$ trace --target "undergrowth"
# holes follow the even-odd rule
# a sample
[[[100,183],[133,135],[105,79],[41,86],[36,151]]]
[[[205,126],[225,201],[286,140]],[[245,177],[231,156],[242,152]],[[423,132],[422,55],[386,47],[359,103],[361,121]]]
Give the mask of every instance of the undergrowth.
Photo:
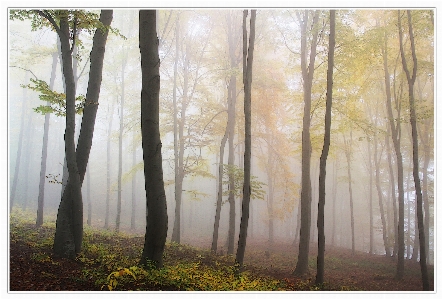
[[[255,291],[271,291],[284,289],[284,283],[274,279],[255,276],[247,271],[237,275],[233,266],[233,256],[218,256],[207,250],[200,250],[187,245],[183,245],[175,243],[166,243],[164,255],[164,267],[160,269],[150,267],[144,268],[139,265],[144,239],[140,236],[95,229],[85,226],[83,238],[82,251],[75,260],[83,265],[81,277],[73,277],[74,280],[93,280],[96,286],[102,290],[134,291],[167,290],[194,291],[238,291],[242,290]],[[10,242],[24,242],[28,246],[36,250],[31,259],[38,263],[57,263],[57,259],[52,256],[53,237],[55,232],[55,223],[51,222],[39,228],[35,228],[35,221],[30,213],[18,212],[12,214],[10,220]]]

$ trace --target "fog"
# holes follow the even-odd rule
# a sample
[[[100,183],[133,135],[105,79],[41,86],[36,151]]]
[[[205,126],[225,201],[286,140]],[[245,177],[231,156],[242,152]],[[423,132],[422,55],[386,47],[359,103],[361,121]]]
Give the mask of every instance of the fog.
[[[381,194],[389,249],[394,249],[398,201],[397,164],[387,114],[382,55],[383,36],[380,27],[388,32],[388,60],[393,98],[393,114],[400,119],[400,143],[403,163],[405,256],[410,258],[415,250],[416,226],[416,202],[411,160],[412,152],[407,86],[400,61],[395,11],[338,11],[336,38],[335,69],[330,153],[327,162],[325,221],[326,246],[352,247],[351,218],[349,185],[352,190],[356,251],[370,252],[370,226],[373,228],[373,254],[386,255],[378,194]],[[214,226],[220,146],[227,125],[228,89],[232,76],[236,82],[235,126],[233,143],[234,165],[242,170],[244,154],[244,118],[242,68],[242,10],[158,10],[158,31],[161,63],[160,123],[164,177],[168,218],[168,242],[172,236],[175,212],[174,114],[173,99],[175,62],[177,66],[176,89],[177,127],[181,129],[183,176],[181,216],[181,243],[210,248]],[[301,183],[301,160],[303,113],[303,81],[301,73],[301,31],[295,10],[258,10],[257,17],[252,89],[252,180],[260,183],[262,193],[252,190],[247,244],[259,242],[274,246],[279,243],[298,244]],[[106,223],[106,198],[109,193],[108,230],[115,230],[117,216],[119,147],[121,101],[124,96],[122,132],[121,231],[145,234],[146,206],[140,124],[141,71],[138,38],[138,11],[117,8],[111,26],[125,37],[110,33],[107,41],[98,111],[86,177],[82,186],[85,224],[90,213],[92,227],[104,228]],[[36,78],[50,82],[53,52],[57,52],[57,35],[48,28],[31,31],[30,21],[9,20],[8,135],[9,204],[13,211],[28,210],[36,213],[37,209],[45,117],[32,109],[45,104],[36,91],[21,87]],[[427,209],[424,216],[428,217],[429,247],[428,263],[434,264],[434,38],[433,27],[428,26],[430,11],[415,11],[416,45],[419,66],[415,90],[418,117],[420,172]],[[311,159],[312,213],[310,242],[317,243],[317,227],[319,160],[323,145],[329,22],[326,11],[321,11],[313,85],[310,133],[312,144]],[[44,221],[55,221],[61,197],[64,156],[65,117],[50,113],[44,204]],[[78,49],[76,93],[86,95],[93,34],[82,32],[79,37],[82,43]],[[225,193],[221,210],[218,244],[218,251],[226,252],[229,224],[229,201]],[[236,221],[235,242],[236,247],[241,216],[242,182],[238,181],[239,190],[235,200]],[[53,91],[64,93],[61,68],[58,60]],[[229,146],[226,142],[223,163],[228,164]],[[351,181],[349,181],[346,151],[350,154]],[[82,120],[79,114],[76,119],[76,137]],[[228,178],[224,177],[223,192],[228,193]],[[134,205],[135,228],[130,224]],[[178,23],[179,27],[178,44],[175,30]],[[232,55],[237,61],[232,64]]]

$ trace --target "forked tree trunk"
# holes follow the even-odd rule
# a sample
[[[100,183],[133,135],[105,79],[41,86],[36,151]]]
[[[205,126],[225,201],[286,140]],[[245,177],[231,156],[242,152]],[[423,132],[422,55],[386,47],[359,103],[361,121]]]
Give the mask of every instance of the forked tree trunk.
[[[69,39],[69,27],[67,17],[61,18],[59,31],[57,30],[61,46],[63,71],[66,90],[66,131],[65,136],[66,158],[69,176],[67,185],[63,193],[62,198],[57,216],[56,233],[54,240],[54,253],[61,256],[68,257],[72,257],[81,251],[81,246],[83,234],[83,205],[81,193],[81,187],[86,170],[92,143],[96,112],[98,107],[98,100],[101,84],[103,60],[108,30],[97,29],[94,36],[92,49],[90,57],[91,64],[89,77],[88,88],[80,133],[78,141],[77,149],[75,149],[75,81],[72,65],[72,56]],[[112,20],[113,10],[101,10],[100,21],[104,26],[109,26]]]

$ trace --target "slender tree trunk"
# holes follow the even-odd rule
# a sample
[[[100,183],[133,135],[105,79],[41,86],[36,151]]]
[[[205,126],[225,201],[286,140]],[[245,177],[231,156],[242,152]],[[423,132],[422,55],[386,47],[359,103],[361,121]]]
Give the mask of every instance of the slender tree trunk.
[[[229,153],[228,157],[229,173],[229,193],[228,197],[229,209],[229,220],[227,252],[229,254],[234,254],[234,243],[236,226],[235,193],[234,195],[235,185],[233,169],[235,160],[234,143],[235,132],[236,104],[237,91],[236,90],[236,75],[232,74],[230,77],[230,81],[228,87],[228,141]],[[237,40],[236,30],[237,30],[235,22],[232,19],[231,12],[228,12],[227,16],[228,36],[227,36],[229,48],[230,68],[233,69],[238,65],[238,60],[236,56]]]
[[[136,211],[137,207],[136,202],[136,184],[137,178],[136,180],[137,173],[135,172],[133,177],[132,180],[131,187],[132,191],[131,206],[131,229],[132,231],[136,229]],[[136,165],[137,144],[136,141],[136,130],[133,130],[133,137],[132,158],[132,167],[134,168]]]
[[[176,20],[175,31],[175,41],[176,45],[175,54],[174,70],[173,89],[174,130],[174,164],[175,186],[174,184],[175,192],[175,211],[174,224],[172,236],[172,241],[175,242],[180,243],[180,218],[182,186],[180,186],[179,181],[180,174],[179,155],[179,143],[182,143],[178,136],[178,118],[177,95],[177,83],[178,71],[177,69],[179,60],[179,16]]]
[[[160,75],[159,71],[160,61],[158,51],[158,41],[156,29],[156,10],[140,10],[139,15],[139,44],[141,56],[142,81],[141,102],[141,126],[145,181],[146,201],[146,226],[145,241],[141,258],[140,263],[145,266],[151,261],[155,267],[161,268],[163,265],[163,255],[167,234],[168,219],[167,212],[167,206],[164,186],[162,164],[161,145],[159,126],[159,107]]]
[[[393,207],[393,232],[394,238],[393,251],[392,256],[397,257],[399,241],[398,240],[398,212],[396,200],[395,175],[394,177],[393,163],[391,156],[391,151],[389,139],[391,135],[391,131],[387,128],[387,133],[385,137],[386,149],[387,154],[388,170],[390,183],[389,187],[390,187],[389,191],[388,196],[391,202],[391,206]]]
[[[72,66],[72,55],[69,38],[70,32],[67,15],[61,17],[60,22],[59,35],[61,46],[63,69],[66,91],[66,118],[65,141],[65,152],[69,178],[61,200],[57,216],[56,226],[56,230],[53,249],[55,254],[62,257],[74,258],[76,254],[80,252],[82,239],[83,227],[82,214],[83,216],[83,207],[81,191],[81,183],[76,159],[75,140],[75,83]]]
[[[332,203],[333,201],[332,208],[332,229],[331,246],[334,247],[335,245],[336,225],[336,209],[337,189],[338,181],[337,177],[338,173],[337,168],[338,170],[338,156],[336,156],[336,157],[333,164],[334,173],[333,177],[332,198]]]
[[[268,232],[269,232],[268,237],[268,251],[270,252],[272,249],[274,241],[274,214],[273,210],[274,192],[274,188],[273,184],[274,180],[273,175],[273,169],[274,169],[273,165],[274,161],[273,156],[273,150],[271,146],[267,146],[267,153],[268,153],[266,169],[267,179],[268,192],[267,201],[267,212],[269,221]],[[273,134],[269,132],[269,123],[266,126],[266,133],[269,145],[273,145]]]
[[[243,72],[244,94],[245,135],[244,162],[244,175],[243,194],[242,209],[238,245],[235,264],[239,264],[239,271],[243,267],[243,263],[247,238],[247,230],[248,226],[251,190],[251,108],[251,95],[252,73],[253,57],[255,38],[255,28],[256,10],[251,10],[250,27],[250,33],[249,42],[247,48],[247,31],[246,26],[247,10],[244,10],[243,15]]]
[[[316,283],[321,285],[324,281],[324,264],[325,242],[324,213],[326,190],[325,192],[326,169],[327,160],[330,144],[331,114],[332,102],[333,80],[334,55],[335,41],[335,10],[330,10],[330,27],[328,60],[327,79],[326,109],[325,116],[325,128],[323,150],[320,159],[319,188],[318,211],[317,228],[318,226],[318,245],[317,268]]]
[[[404,238],[404,200],[403,177],[403,165],[402,156],[400,148],[400,125],[399,120],[396,125],[391,106],[390,77],[388,70],[387,51],[387,34],[385,31],[384,38],[384,43],[382,51],[384,71],[384,77],[387,101],[387,110],[389,119],[391,135],[396,155],[398,194],[398,214],[397,237],[398,250],[396,255],[398,256],[396,278],[398,279],[402,279],[404,274],[404,253],[405,249]],[[395,193],[392,188],[392,199],[395,200]],[[400,119],[400,111],[398,111],[398,119]]]
[[[40,173],[38,204],[37,215],[36,226],[39,227],[43,224],[44,197],[44,190],[46,174],[46,168],[48,137],[49,127],[50,113],[46,113],[45,116],[44,129],[43,138],[42,153]],[[56,70],[58,59],[58,53],[56,52],[52,54],[53,61],[52,62],[52,68],[49,86],[49,89],[53,90],[53,87],[56,75]],[[49,106],[49,102],[47,105]]]
[[[87,224],[89,226],[91,226],[92,212],[92,200],[90,194],[90,173],[89,169],[86,173],[86,177],[87,191],[86,190],[87,198],[88,207]]]
[[[369,136],[367,136],[368,153],[369,159],[368,158],[369,168],[369,201],[370,233],[370,241],[369,252],[370,254],[374,254],[374,233],[373,212],[373,166],[371,148],[371,140],[369,140]]]
[[[352,133],[350,130],[350,140],[347,142],[344,135],[345,150],[345,154],[347,161],[347,171],[349,183],[348,188],[349,188],[350,212],[351,235],[351,241],[352,253],[354,256],[355,252],[355,237],[354,216],[354,210],[353,197],[352,186],[351,165],[351,157],[352,137]]]
[[[105,221],[104,228],[107,229],[109,228],[109,211],[110,205],[111,183],[110,184],[111,177],[111,139],[113,116],[114,104],[112,104],[112,107],[110,111],[107,135],[107,144],[106,149],[107,147],[106,162],[106,198],[105,217]]]
[[[227,127],[225,133],[221,141],[220,150],[218,170],[218,192],[216,204],[215,218],[213,236],[212,240],[211,251],[216,252],[217,248],[219,228],[220,216],[222,201],[223,188],[222,190],[223,183],[223,165],[224,151],[227,139],[228,134]]]
[[[423,216],[421,183],[419,176],[419,166],[418,141],[416,119],[414,101],[414,84],[416,79],[417,69],[417,60],[415,51],[414,38],[411,14],[410,10],[407,10],[407,15],[411,48],[413,63],[413,70],[411,76],[408,68],[403,47],[403,40],[400,11],[398,11],[398,21],[399,33],[400,49],[402,61],[402,65],[408,81],[408,88],[410,112],[410,121],[412,132],[413,158],[413,174],[415,185],[418,222],[420,253],[420,263],[423,287],[424,292],[429,290],[429,281],[426,263],[426,247]],[[398,275],[400,269],[398,265]]]
[[[378,139],[377,137],[378,133],[376,132],[374,136],[374,151],[375,173],[375,183],[377,191],[379,206],[382,225],[382,232],[383,240],[386,256],[390,257],[391,253],[390,252],[390,248],[388,244],[387,228],[384,209],[383,198],[383,193],[380,182],[380,178],[381,174],[380,171],[379,160],[381,159],[382,153],[380,154],[378,160]]]
[[[77,151],[77,159],[81,182],[83,182],[89,158],[92,143],[99,98],[101,88],[103,64],[107,39],[109,30],[96,29],[94,36],[92,49],[90,55],[90,69],[88,85],[86,97],[86,102],[84,107],[80,133],[78,140]],[[110,25],[113,19],[113,10],[101,10],[100,21],[106,28]]]
[[[120,112],[119,135],[119,140],[118,144],[119,148],[118,169],[118,189],[117,204],[116,227],[115,229],[118,233],[120,229],[121,217],[122,191],[122,170],[123,148],[123,141],[124,119],[124,111],[125,89],[125,71],[126,65],[127,53],[123,53],[123,61],[121,67],[121,93]]]
[[[311,193],[310,165],[311,155],[310,122],[312,84],[315,64],[317,40],[318,36],[318,29],[314,30],[311,44],[309,64],[307,66],[307,57],[306,53],[307,49],[307,31],[309,11],[305,11],[303,19],[299,18],[301,25],[301,65],[303,81],[304,103],[303,129],[302,132],[302,147],[301,192],[301,220],[300,237],[298,257],[296,267],[293,273],[295,275],[301,275],[308,272],[308,261],[310,237],[311,215],[311,202],[312,198]],[[319,11],[315,10],[311,26],[314,28],[318,22],[319,16]]]

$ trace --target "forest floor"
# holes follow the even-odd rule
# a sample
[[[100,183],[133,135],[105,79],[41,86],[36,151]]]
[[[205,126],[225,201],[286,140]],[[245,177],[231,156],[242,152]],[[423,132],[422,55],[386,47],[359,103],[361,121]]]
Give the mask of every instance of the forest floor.
[[[405,274],[402,280],[395,280],[396,262],[391,258],[358,252],[353,255],[351,250],[340,248],[327,248],[325,256],[325,284],[315,285],[316,264],[315,245],[311,246],[311,256],[309,262],[310,273],[301,277],[292,276],[296,263],[296,251],[291,244],[275,244],[269,252],[267,244],[258,242],[248,243],[246,249],[244,274],[236,275],[233,270],[234,256],[211,253],[209,249],[204,249],[167,242],[164,257],[165,268],[161,270],[145,270],[136,266],[142,250],[144,237],[139,235],[117,234],[107,231],[85,228],[83,250],[76,260],[72,260],[54,257],[51,250],[55,225],[44,225],[38,229],[31,223],[16,219],[10,223],[9,262],[9,291],[97,291],[110,289],[120,291],[136,290],[149,291],[222,290],[291,291],[421,291],[422,287],[420,267],[418,263],[405,259]],[[430,281],[430,289],[434,291],[434,266],[428,266]]]

